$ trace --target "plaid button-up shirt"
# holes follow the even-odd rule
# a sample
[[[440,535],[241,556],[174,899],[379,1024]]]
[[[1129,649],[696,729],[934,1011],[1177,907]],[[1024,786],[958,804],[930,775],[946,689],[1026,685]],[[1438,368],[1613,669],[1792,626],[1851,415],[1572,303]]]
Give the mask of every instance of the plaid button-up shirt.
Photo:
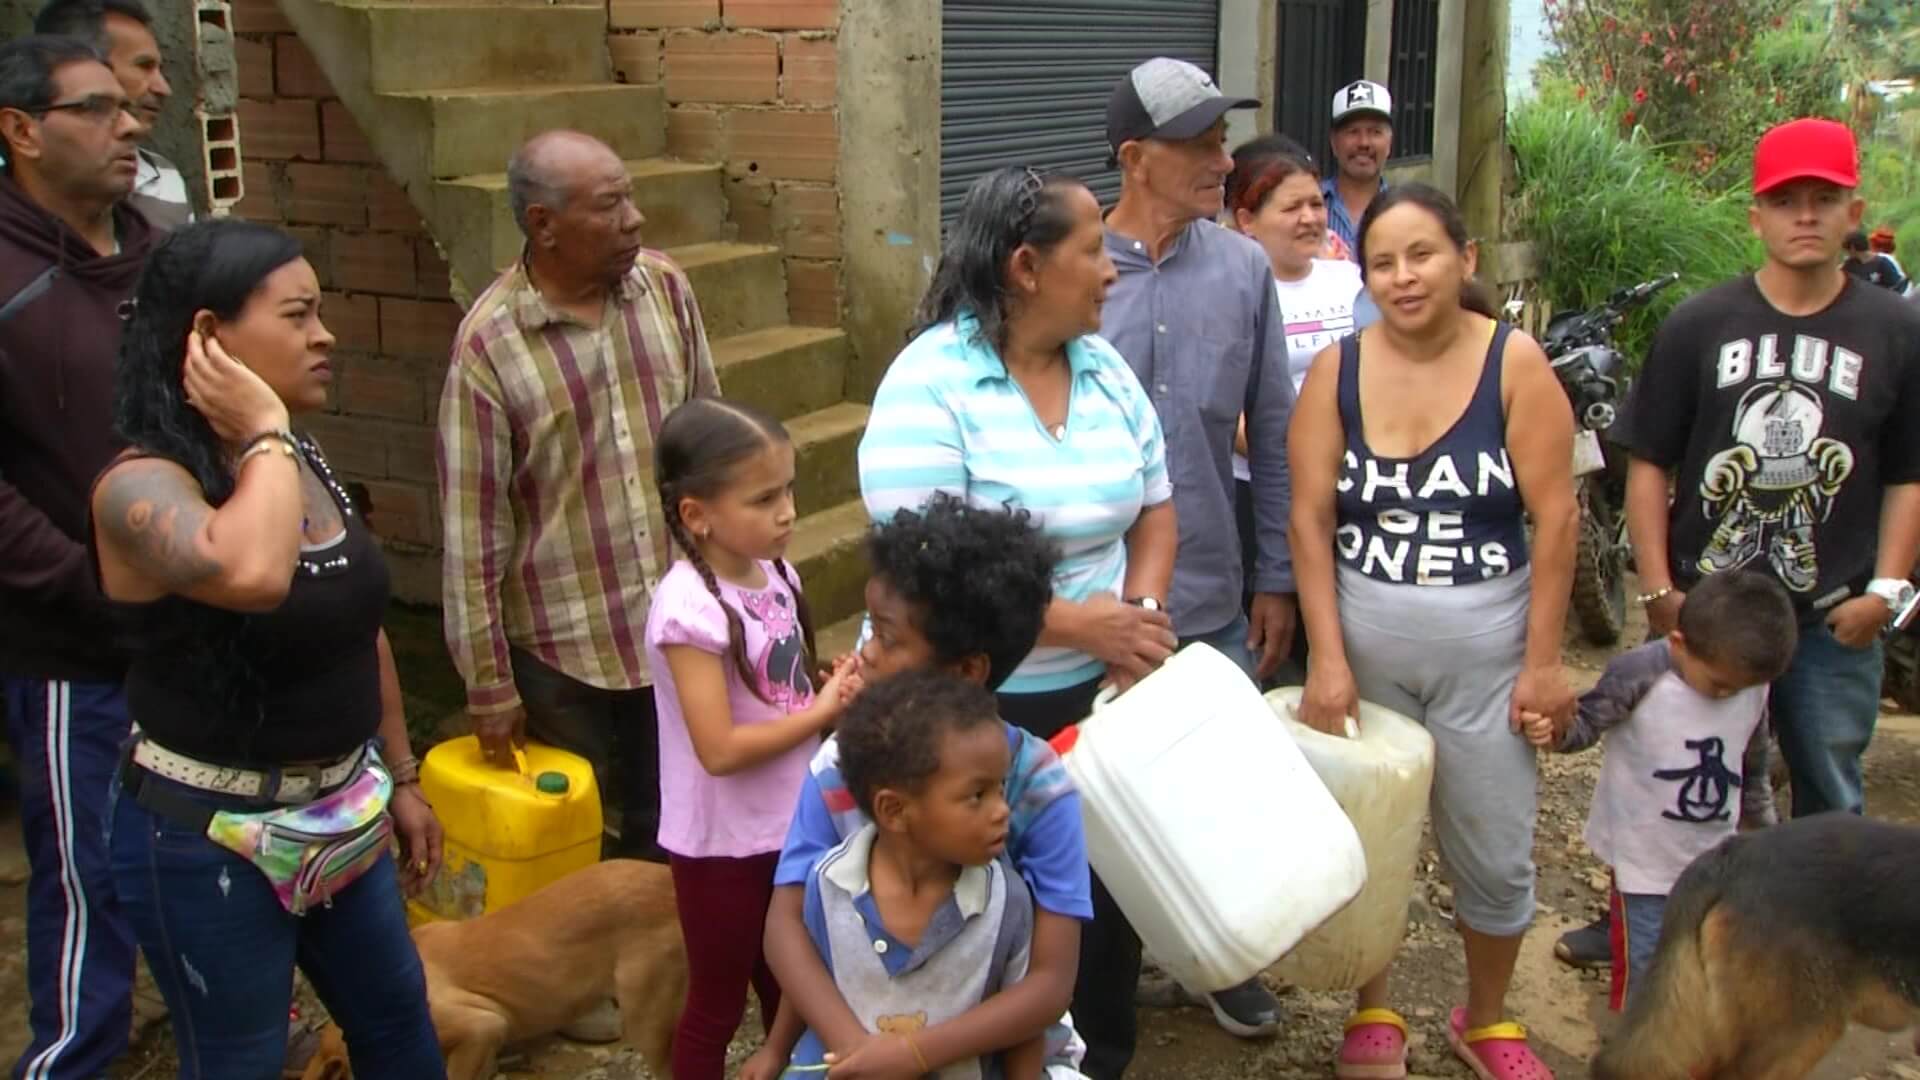
[[[438,466],[444,532],[443,597],[446,638],[474,713],[500,712],[520,704],[507,651],[510,643],[576,680],[605,689],[632,689],[650,684],[642,639],[650,592],[670,561],[668,540],[653,478],[653,435],[670,410],[694,396],[718,396],[718,383],[696,299],[685,273],[659,252],[643,251],[607,302],[600,323],[588,324],[551,306],[532,285],[523,262],[506,271],[472,304],[457,333],[439,412]]]

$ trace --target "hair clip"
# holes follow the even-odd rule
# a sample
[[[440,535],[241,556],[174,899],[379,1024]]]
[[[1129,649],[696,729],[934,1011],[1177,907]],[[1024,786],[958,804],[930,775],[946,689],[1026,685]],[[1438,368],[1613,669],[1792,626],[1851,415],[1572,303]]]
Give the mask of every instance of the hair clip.
[[[1045,187],[1045,179],[1035,168],[1029,166],[1024,168],[1024,174],[1017,200],[1018,215],[1015,221],[1015,236],[1020,239],[1024,238],[1038,209],[1038,197]]]

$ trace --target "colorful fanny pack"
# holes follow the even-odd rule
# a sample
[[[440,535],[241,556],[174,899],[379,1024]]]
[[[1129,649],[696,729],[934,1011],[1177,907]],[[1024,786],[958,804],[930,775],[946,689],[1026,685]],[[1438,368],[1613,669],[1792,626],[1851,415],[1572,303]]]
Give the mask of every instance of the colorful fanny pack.
[[[312,802],[260,812],[215,811],[206,825],[207,838],[248,860],[268,878],[285,910],[301,916],[315,904],[330,905],[332,898],[365,873],[387,851],[392,837],[392,823],[387,811],[393,790],[391,775],[370,746],[356,775],[335,791]]]

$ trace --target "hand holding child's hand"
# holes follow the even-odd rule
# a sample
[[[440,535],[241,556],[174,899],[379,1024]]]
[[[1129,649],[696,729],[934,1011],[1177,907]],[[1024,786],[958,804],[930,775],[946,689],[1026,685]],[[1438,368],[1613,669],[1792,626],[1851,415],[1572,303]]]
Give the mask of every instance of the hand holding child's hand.
[[[823,726],[834,718],[857,697],[864,685],[864,680],[858,655],[848,654],[835,660],[830,671],[823,673],[824,681],[817,692],[816,701],[821,707]]]
[[[1523,710],[1520,714],[1521,730],[1528,742],[1540,749],[1552,749],[1557,745],[1560,732],[1551,716],[1529,710]]]
[[[824,687],[844,665],[860,663],[860,656],[858,651],[844,653],[830,661],[828,665],[819,669],[816,674],[815,685]]]

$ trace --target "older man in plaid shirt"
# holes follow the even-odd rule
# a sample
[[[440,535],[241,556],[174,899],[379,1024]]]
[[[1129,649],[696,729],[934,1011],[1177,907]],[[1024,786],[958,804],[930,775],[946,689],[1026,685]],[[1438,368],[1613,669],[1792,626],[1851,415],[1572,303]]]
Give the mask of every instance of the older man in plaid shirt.
[[[445,542],[443,588],[446,640],[466,684],[468,711],[489,757],[505,761],[525,732],[589,758],[603,791],[621,803],[618,854],[658,858],[658,743],[651,681],[640,638],[651,589],[669,563],[667,535],[651,480],[654,433],[671,409],[695,396],[717,396],[719,388],[698,306],[685,273],[661,253],[641,247],[642,215],[633,203],[631,180],[619,157],[601,142],[578,132],[552,131],[529,139],[508,166],[513,213],[527,240],[522,257],[477,298],[458,330],[439,414],[439,471]]]

